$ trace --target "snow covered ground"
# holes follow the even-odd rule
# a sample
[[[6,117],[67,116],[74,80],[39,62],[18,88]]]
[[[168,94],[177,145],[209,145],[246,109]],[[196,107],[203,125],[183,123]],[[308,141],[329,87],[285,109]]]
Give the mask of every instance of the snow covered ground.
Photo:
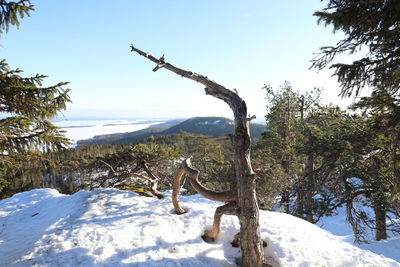
[[[362,244],[358,245],[358,247],[372,251],[375,253],[384,255],[387,257],[395,259],[400,262],[400,238],[397,234],[397,237],[393,237],[396,233],[388,231],[388,236],[393,236],[387,239],[389,240],[381,241],[374,241],[375,232],[371,229],[366,229],[365,236],[366,234],[366,239],[370,242],[367,244]],[[316,224],[320,227],[327,230],[335,235],[339,236],[345,241],[352,243],[354,242],[354,236],[352,228],[350,224],[346,220],[346,207],[342,207],[337,209],[337,215],[328,217],[324,217]],[[373,215],[373,210],[367,207],[363,207],[363,211]]]
[[[0,201],[0,266],[163,266],[236,266],[235,261],[240,254],[238,248],[233,248],[229,243],[239,228],[237,218],[233,216],[224,216],[222,220],[222,234],[215,244],[206,243],[200,238],[206,228],[211,226],[215,207],[222,204],[207,200],[200,196],[180,197],[183,206],[189,209],[188,213],[179,216],[174,214],[170,196],[160,200],[153,198],[139,196],[135,193],[111,189],[100,189],[92,191],[81,191],[71,196],[63,195],[52,189],[38,189],[17,194],[10,198]],[[310,223],[287,214],[261,211],[260,216],[262,236],[269,244],[265,251],[270,263],[277,266],[400,266],[400,239],[370,244],[368,248],[394,258],[390,259],[359,248]]]

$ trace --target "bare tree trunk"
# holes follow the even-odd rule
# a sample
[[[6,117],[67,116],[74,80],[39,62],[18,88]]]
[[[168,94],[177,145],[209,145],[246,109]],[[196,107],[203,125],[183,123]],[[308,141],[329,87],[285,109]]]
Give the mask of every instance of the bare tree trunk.
[[[163,68],[167,69],[183,77],[199,82],[205,86],[205,93],[222,100],[229,105],[233,112],[235,124],[235,132],[231,139],[234,146],[234,158],[236,174],[238,207],[240,211],[238,215],[240,224],[240,245],[242,252],[242,266],[247,267],[260,267],[264,265],[265,261],[260,233],[259,220],[259,211],[255,191],[255,182],[256,176],[252,169],[250,159],[250,146],[251,144],[249,132],[249,122],[250,118],[247,118],[247,108],[245,102],[234,92],[224,87],[209,79],[205,76],[178,68],[164,61],[164,57],[158,59],[153,56],[138,49],[132,45],[131,50],[143,56],[157,64],[153,71]]]
[[[256,176],[252,170],[250,158],[250,149],[249,122],[245,118],[236,124],[234,141],[235,159],[235,165],[238,194],[238,199],[240,230],[240,244],[243,259],[242,264],[244,266],[262,266],[264,261],[264,257],[261,236],[260,238],[259,215],[259,209],[255,193],[256,185]]]
[[[309,155],[307,159],[306,168],[306,182],[305,191],[306,189],[305,196],[304,206],[306,215],[306,220],[312,223],[314,223],[313,212],[313,195],[315,187],[314,174],[314,157],[313,155]]]
[[[375,222],[375,236],[376,240],[383,240],[387,239],[386,222],[385,196],[381,193],[378,193],[374,200],[374,204]]]
[[[164,195],[158,191],[157,186],[158,188],[158,184],[159,178],[152,173],[148,166],[148,165],[147,161],[143,160],[141,163],[141,165],[145,172],[146,172],[150,179],[146,179],[151,183],[150,192],[158,198],[160,199],[164,198]]]
[[[237,203],[233,202],[228,202],[228,203],[224,205],[217,208],[214,215],[214,220],[212,229],[210,231],[206,231],[204,235],[201,237],[206,241],[214,241],[215,238],[219,235],[220,229],[220,224],[222,215],[226,214],[229,215],[238,215]]]

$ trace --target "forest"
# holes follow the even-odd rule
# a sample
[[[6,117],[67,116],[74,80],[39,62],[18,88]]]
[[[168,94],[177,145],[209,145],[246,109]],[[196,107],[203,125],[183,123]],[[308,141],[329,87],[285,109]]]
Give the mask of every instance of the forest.
[[[264,88],[271,104],[266,117],[268,129],[258,141],[254,142],[252,152],[252,163],[257,176],[257,194],[260,207],[267,210],[278,209],[315,223],[323,216],[334,216],[336,208],[344,206],[359,242],[363,241],[363,233],[366,228],[376,229],[376,240],[387,239],[387,231],[400,231],[397,221],[399,217],[399,204],[393,165],[397,158],[393,159],[393,141],[391,137],[378,130],[383,127],[378,118],[366,113],[357,114],[334,106],[322,106],[318,104],[320,92],[317,88],[305,95],[301,95],[286,82],[278,91],[268,87]],[[143,160],[147,162],[150,172],[158,178],[158,190],[172,189],[174,174],[182,158],[192,156],[195,160],[195,166],[201,172],[200,181],[209,188],[219,191],[231,188],[234,175],[234,164],[232,160],[233,146],[227,141],[214,141],[211,137],[183,132],[179,134],[152,136],[140,143],[99,144],[80,146],[46,154],[41,158],[32,159],[30,164],[23,164],[17,169],[10,167],[4,180],[5,185],[2,189],[2,198],[9,197],[15,193],[42,187],[58,188],[63,193],[71,194],[83,189],[89,190],[100,187],[112,187],[129,189],[147,195],[151,193],[148,178],[140,178],[148,175],[142,165]],[[187,194],[197,193],[190,184],[186,184]],[[367,214],[363,207],[371,207],[375,214]],[[392,223],[386,224],[388,217]]]
[[[323,89],[315,88],[302,94],[286,80],[278,89],[266,84],[262,89],[268,104],[265,108],[265,131],[251,144],[246,138],[251,117],[241,108],[236,92],[224,88],[204,76],[182,70],[165,61],[164,56],[158,59],[144,54],[132,45],[132,51],[156,63],[155,71],[164,68],[182,76],[204,84],[206,93],[222,100],[230,106],[234,114],[235,134],[212,136],[184,132],[147,135],[142,141],[86,144],[71,148],[69,141],[50,121],[71,102],[66,83],[62,82],[51,86],[43,86],[44,74],[25,78],[19,69],[11,69],[5,60],[0,61],[0,132],[0,200],[18,193],[38,188],[54,188],[65,194],[72,194],[82,190],[92,190],[98,188],[114,188],[133,191],[143,196],[163,198],[163,191],[173,189],[176,173],[185,159],[191,158],[195,169],[200,173],[198,182],[208,189],[217,192],[239,189],[237,205],[248,205],[241,201],[241,185],[253,176],[257,208],[278,211],[294,215],[315,224],[323,217],[336,215],[338,208],[345,208],[347,221],[351,224],[357,243],[367,242],[366,232],[373,229],[376,241],[400,234],[400,97],[400,5],[398,1],[334,1],[327,1],[326,9],[314,13],[321,24],[333,26],[335,31],[343,31],[344,37],[338,43],[323,47],[311,61],[311,68],[319,69],[332,68],[341,86],[338,91],[343,98],[358,96],[349,109],[345,110],[332,104],[322,104]],[[0,0],[0,35],[6,34],[10,27],[18,27],[21,19],[33,12],[34,6],[27,0],[15,2]],[[349,64],[336,63],[334,59],[340,54],[354,51],[367,46],[368,54]],[[198,192],[189,179],[178,186],[186,188],[185,195],[192,195]],[[239,174],[248,151],[249,157],[246,163],[252,172],[244,177]],[[244,259],[243,266],[250,266],[251,260]],[[367,89],[371,90],[368,94],[360,95]]]

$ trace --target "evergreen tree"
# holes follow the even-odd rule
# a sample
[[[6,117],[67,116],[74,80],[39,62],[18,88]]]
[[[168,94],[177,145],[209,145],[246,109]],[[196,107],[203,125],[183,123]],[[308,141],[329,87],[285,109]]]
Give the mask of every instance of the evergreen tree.
[[[313,141],[308,141],[311,137],[306,126],[306,119],[309,115],[318,101],[320,93],[318,88],[305,95],[301,95],[293,90],[290,83],[286,82],[279,91],[275,92],[269,86],[263,87],[266,90],[268,103],[266,119],[268,131],[264,133],[260,141],[256,147],[259,151],[255,155],[257,158],[260,153],[265,153],[264,159],[270,164],[270,176],[279,177],[279,183],[282,184],[281,193],[281,202],[286,212],[295,214],[314,223],[313,212],[313,202],[311,198],[314,190],[314,162],[313,155],[300,152],[300,150],[305,144]],[[293,198],[296,198],[296,205],[290,205]]]
[[[286,83],[279,92],[275,92],[267,86],[267,97],[269,101],[267,120],[267,126],[268,130],[257,144],[254,159],[258,174],[266,177],[268,181],[275,181],[274,190],[281,193],[281,203],[285,207],[285,211],[305,219],[311,222],[316,222],[320,217],[334,214],[338,207],[345,206],[347,211],[347,218],[353,228],[357,242],[365,241],[367,231],[375,231],[376,240],[387,239],[387,230],[399,231],[397,225],[385,222],[388,215],[398,214],[396,207],[390,200],[390,193],[393,187],[394,170],[390,159],[393,152],[390,133],[382,133],[376,130],[383,118],[365,114],[357,115],[340,110],[339,107],[318,105],[318,94],[309,94],[305,98],[291,88],[290,84]],[[365,212],[368,206],[374,211],[371,215]],[[396,221],[398,215],[394,216],[392,222]]]
[[[300,130],[299,126],[300,108],[300,95],[292,89],[290,83],[286,82],[278,92],[274,92],[271,87],[265,85],[266,97],[268,101],[266,120],[268,131],[262,135],[260,144],[268,150],[269,157],[276,176],[280,177],[280,182],[288,187],[282,191],[281,198],[281,202],[286,212],[293,213],[289,205],[291,191],[299,176],[302,171],[300,159],[296,153],[296,145],[299,140]]]
[[[22,77],[19,69],[14,70],[9,67],[5,60],[0,60],[0,113],[2,117],[0,120],[0,193],[8,183],[8,185],[15,184],[17,178],[23,182],[24,173],[35,160],[45,160],[44,154],[48,152],[60,149],[69,143],[60,130],[48,120],[56,116],[58,111],[65,109],[66,103],[70,101],[68,94],[69,90],[62,87],[67,83],[59,83],[55,85],[46,87],[42,85],[43,79],[47,76],[41,75],[37,75],[33,77]],[[18,2],[9,2],[1,0],[0,3],[0,33],[7,32],[11,24],[19,27],[19,19],[30,13],[33,9],[30,1],[22,0]],[[20,182],[15,190],[22,190],[23,187]]]
[[[387,221],[388,216],[388,212],[395,209],[389,200],[391,191],[393,186],[392,182],[393,172],[390,159],[390,138],[384,134],[380,133],[375,130],[372,122],[374,118],[370,116],[360,115],[353,115],[348,124],[353,125],[350,129],[352,133],[341,138],[341,139],[349,144],[348,149],[341,156],[346,160],[341,163],[341,172],[338,180],[342,182],[343,190],[341,194],[338,190],[336,193],[338,197],[342,197],[347,209],[347,219],[352,225],[355,234],[356,242],[361,242],[365,240],[365,233],[367,229],[372,229],[375,233],[375,238],[379,240],[388,238],[387,229],[396,230],[396,226]],[[373,210],[373,214],[369,214],[365,211],[367,206]]]
[[[0,34],[9,30],[10,25],[14,25],[18,28],[20,24],[19,20],[21,17],[21,19],[30,14],[29,12],[34,10],[34,8],[31,4],[29,0],[21,0],[17,2],[10,1],[0,0]]]
[[[342,96],[358,95],[363,87],[367,86],[372,89],[371,95],[364,97],[353,106],[370,114],[374,119],[374,130],[389,138],[388,146],[391,150],[389,162],[391,162],[392,175],[391,180],[391,200],[400,199],[400,154],[399,150],[400,120],[400,2],[396,0],[366,0],[362,1],[354,0],[329,0],[326,8],[314,14],[326,25],[333,25],[335,31],[344,31],[345,37],[334,46],[322,47],[320,56],[314,60],[313,66],[321,69],[329,66],[334,69],[342,88],[341,92]],[[356,52],[362,48],[368,48],[368,53],[349,65],[340,63],[332,64],[337,55],[346,52],[352,53]]]
[[[396,0],[329,0],[326,9],[314,13],[318,18],[318,22],[333,26],[335,31],[341,31],[345,34],[345,38],[333,46],[322,47],[320,56],[314,59],[313,66],[321,69],[329,66],[335,70],[335,74],[342,87],[341,96],[349,96],[353,94],[358,95],[361,89],[366,85],[374,89],[383,89],[392,95],[399,96],[400,76],[400,2]],[[342,53],[355,53],[364,47],[368,48],[368,53],[357,60],[350,64],[337,63],[331,64],[335,57]]]

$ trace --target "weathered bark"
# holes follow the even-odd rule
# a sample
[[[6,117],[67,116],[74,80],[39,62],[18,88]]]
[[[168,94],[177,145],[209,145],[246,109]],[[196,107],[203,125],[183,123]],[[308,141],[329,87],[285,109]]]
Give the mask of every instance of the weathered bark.
[[[209,242],[213,242],[220,232],[220,224],[222,215],[226,214],[227,215],[238,215],[238,208],[236,202],[233,201],[217,208],[214,215],[214,219],[213,226],[211,230],[206,231],[202,237],[205,241]]]
[[[179,168],[175,175],[175,177],[173,185],[172,200],[173,204],[176,214],[180,215],[186,213],[186,210],[185,210],[180,206],[178,198],[179,193],[181,184],[181,177],[185,174],[185,170],[183,168]]]
[[[375,223],[375,236],[376,240],[383,240],[387,239],[386,222],[385,196],[381,193],[378,193],[376,197],[375,195],[374,202]]]
[[[235,201],[237,199],[237,195],[236,190],[232,190],[223,192],[215,192],[206,188],[198,181],[199,171],[192,168],[191,165],[191,157],[182,161],[181,166],[176,173],[173,185],[172,200],[175,210],[175,212],[179,215],[186,213],[186,211],[180,206],[178,198],[182,176],[185,174],[189,177],[189,181],[194,189],[203,196],[208,199],[218,201],[225,202],[229,202],[222,206],[217,208],[214,217],[213,227],[211,231],[206,231],[202,238],[207,242],[213,242],[220,232],[220,224],[221,218],[223,214],[232,215],[237,215],[237,205]]]
[[[141,163],[142,167],[147,174],[147,175],[151,178],[147,180],[151,183],[150,192],[158,198],[160,199],[164,198],[164,195],[157,190],[159,178],[154,175],[149,168],[147,163],[144,159]]]
[[[189,181],[194,189],[200,194],[206,198],[212,200],[224,202],[228,202],[233,201],[237,199],[236,189],[228,191],[222,192],[216,192],[209,189],[203,186],[198,180],[199,175],[199,171],[192,168],[191,165],[191,158],[186,158],[188,159],[183,160],[180,168],[177,172],[175,179],[173,190],[173,195],[176,196],[175,191],[179,190],[181,177],[184,173],[189,177]]]
[[[153,174],[149,168],[147,163],[145,160],[141,162],[141,167],[137,167],[132,171],[128,171],[120,172],[115,170],[111,165],[106,162],[102,160],[99,161],[104,164],[110,168],[109,172],[106,178],[100,183],[100,187],[104,186],[105,182],[109,179],[115,177],[113,178],[117,178],[117,181],[120,182],[130,177],[137,177],[146,180],[150,182],[150,192],[159,199],[165,198],[163,194],[159,192],[157,188],[159,179]],[[142,168],[149,176],[150,177],[148,177],[135,172]]]
[[[239,208],[240,236],[240,245],[242,252],[242,265],[245,267],[252,267],[263,266],[265,262],[260,233],[259,220],[259,211],[255,191],[255,182],[256,176],[252,169],[250,159],[250,146],[251,144],[249,130],[249,118],[247,118],[247,107],[245,102],[234,92],[209,79],[205,76],[178,68],[166,62],[162,56],[159,60],[153,56],[138,49],[132,45],[131,50],[143,56],[157,64],[153,71],[163,68],[167,69],[183,77],[199,82],[205,86],[205,93],[222,100],[230,107],[234,114],[235,128],[235,132],[231,139],[234,147],[234,160],[236,173],[237,195],[237,203]]]

